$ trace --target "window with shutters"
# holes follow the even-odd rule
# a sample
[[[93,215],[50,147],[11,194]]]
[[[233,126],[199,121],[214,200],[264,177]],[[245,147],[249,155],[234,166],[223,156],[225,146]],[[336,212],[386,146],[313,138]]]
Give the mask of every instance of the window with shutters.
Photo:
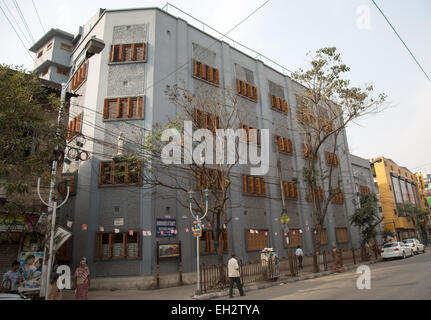
[[[275,142],[280,152],[285,152],[291,154],[293,154],[293,143],[291,139],[286,138],[275,135]]]
[[[86,81],[87,77],[88,66],[88,62],[87,60],[82,63],[82,64],[74,75],[71,82],[71,88],[72,90],[76,90]]]
[[[337,242],[340,243],[347,243],[348,241],[347,228],[336,228],[336,232]]]
[[[322,187],[318,186],[317,187],[317,194],[319,201],[323,201],[324,199],[324,192]],[[313,195],[311,186],[308,186],[308,192],[307,199],[308,201],[312,201],[313,199]]]
[[[69,68],[68,68],[57,66],[56,68],[56,72],[59,74],[61,74],[68,77],[69,75]]]
[[[70,177],[70,182],[69,197],[72,196],[76,195],[76,176],[74,175]],[[65,178],[64,180],[60,182],[58,186],[58,190],[61,195],[65,197],[67,194],[67,181]]]
[[[287,247],[286,238],[288,235],[289,239],[289,247],[293,247],[302,246],[302,241],[300,229],[290,229],[288,234],[284,233],[283,232],[285,241],[284,242],[284,247]]]
[[[244,194],[257,195],[265,195],[267,194],[267,190],[265,178],[253,176],[243,175],[243,192]]]
[[[366,195],[370,193],[370,188],[366,186],[360,186],[359,189],[360,187],[360,192],[362,196]]]
[[[264,248],[268,248],[269,244],[268,235],[268,230],[264,229],[260,229],[258,230],[246,230],[247,244],[247,250],[251,251],[254,250],[260,250]]]
[[[220,84],[220,75],[219,70],[210,66],[205,64],[205,63],[195,60],[193,60],[193,77],[195,77],[199,79],[207,81],[213,84],[218,85]]]
[[[111,63],[128,62],[146,62],[146,43],[134,43],[132,44],[123,44],[111,45],[111,49],[110,60]]]
[[[328,243],[327,239],[327,235],[326,228],[323,228],[320,233],[320,243],[322,244],[326,244]],[[314,229],[313,232],[313,241],[314,241],[316,234]]]
[[[204,230],[202,231],[202,235],[200,238],[199,245],[200,249],[200,253],[209,253],[216,252],[216,250],[214,240],[214,232],[210,230]],[[228,234],[226,231],[222,231],[219,235],[219,248],[223,251],[227,251],[229,250],[228,241]]]
[[[141,175],[141,167],[139,163],[135,162],[117,162],[112,161],[108,162],[100,162],[99,185],[114,185],[135,184],[139,184]]]
[[[247,142],[254,143],[260,146],[261,143],[260,138],[260,129],[256,129],[252,127],[245,125],[240,124],[240,127],[246,131],[247,138]],[[250,130],[254,130],[253,129],[257,131],[250,131]],[[256,133],[254,134],[252,134],[252,132]]]
[[[283,181],[283,190],[285,198],[293,199],[297,199],[298,197],[298,186],[296,183],[292,182]]]
[[[133,232],[132,234],[124,232],[119,233],[97,233],[97,259],[128,258],[139,258],[140,254],[140,232]]]
[[[120,120],[129,119],[143,119],[143,97],[124,97],[122,98],[113,98],[105,99],[104,104],[104,110],[103,114],[104,120],[112,120],[116,119]]]
[[[344,193],[340,190],[339,190],[332,199],[332,202],[335,204],[343,204],[344,202]]]
[[[338,158],[336,154],[328,152],[325,151],[326,164],[327,163],[329,165],[338,166],[339,164]]]
[[[81,133],[83,117],[83,115],[82,113],[70,120],[68,126],[67,135],[66,139],[69,140],[70,140],[76,136],[77,134]]]
[[[251,84],[244,81],[239,80],[241,79],[236,79],[236,83],[237,91],[238,94],[244,97],[246,97],[254,101],[255,103],[258,99],[258,95],[257,88]]]
[[[287,100],[285,100],[277,96],[271,95],[270,93],[270,99],[272,108],[276,110],[280,111],[286,114],[288,114],[288,104]]]
[[[206,188],[212,190],[222,190],[223,173],[222,172],[215,169],[203,168],[205,169],[197,168],[196,169],[196,184],[197,188],[201,190]]]
[[[193,118],[195,128],[198,129],[207,129],[215,133],[217,129],[221,129],[221,122],[220,117],[214,115],[197,109],[194,109],[194,120]]]
[[[311,159],[312,154],[312,150],[310,146],[311,145],[306,144],[302,144],[303,155],[305,159]],[[318,154],[316,154],[316,156],[315,160],[319,159],[318,158]]]
[[[60,49],[70,52],[72,52],[73,48],[73,46],[65,43],[63,42],[61,42],[60,45]]]

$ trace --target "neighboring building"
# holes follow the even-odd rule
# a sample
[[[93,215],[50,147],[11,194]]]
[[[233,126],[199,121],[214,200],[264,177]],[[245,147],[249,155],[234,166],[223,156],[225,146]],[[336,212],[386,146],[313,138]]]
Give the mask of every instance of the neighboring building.
[[[370,160],[363,158],[350,154],[350,159],[353,172],[354,181],[355,189],[355,193],[354,202],[355,208],[359,208],[361,196],[368,194],[375,194],[379,200],[378,205],[378,210],[377,208],[380,217],[382,210],[379,191],[377,185],[374,180],[373,173],[373,169],[374,163],[370,162]],[[378,235],[376,240],[378,244],[381,243],[382,239],[380,235]],[[377,229],[379,233],[382,229],[382,224],[379,224],[376,229]]]
[[[183,272],[193,272],[196,266],[196,241],[191,232],[192,219],[189,212],[180,206],[172,193],[160,188],[150,192],[142,185],[139,175],[133,177],[126,168],[118,168],[125,178],[117,182],[114,172],[113,157],[117,156],[118,137],[122,134],[126,151],[136,151],[135,137],[141,132],[151,131],[156,124],[166,124],[169,118],[174,120],[178,111],[165,94],[166,86],[183,82],[188,89],[221,87],[236,89],[238,81],[246,82],[255,88],[249,98],[237,96],[251,120],[247,125],[254,128],[268,128],[270,132],[270,170],[266,176],[266,196],[252,195],[241,192],[242,187],[231,189],[229,200],[243,205],[231,207],[227,216],[232,219],[222,239],[226,256],[233,251],[244,261],[259,259],[259,250],[271,246],[283,257],[287,256],[283,232],[279,221],[281,210],[280,192],[275,152],[274,135],[284,136],[292,142],[293,152],[281,152],[283,178],[287,181],[300,180],[293,197],[286,201],[290,224],[290,245],[301,244],[307,254],[313,252],[313,220],[310,214],[312,210],[306,187],[301,178],[305,159],[303,153],[303,137],[295,120],[297,104],[295,93],[302,88],[295,82],[256,59],[201,31],[182,20],[156,8],[101,10],[83,26],[81,36],[70,42],[74,44],[70,61],[71,71],[78,70],[71,83],[71,89],[80,96],[71,101],[70,120],[79,122],[78,132],[87,138],[85,149],[92,153],[89,161],[74,161],[67,169],[78,174],[76,195],[61,208],[60,222],[73,221],[72,268],[76,267],[82,255],[87,257],[93,277],[124,276],[150,276],[156,273],[156,244],[174,244],[180,241]],[[322,249],[330,251],[333,241],[341,248],[359,247],[359,233],[350,229],[348,218],[353,211],[354,182],[345,130],[338,138],[336,173],[341,176],[344,195],[330,205],[325,221]],[[210,232],[206,229],[201,239],[202,263],[217,263]],[[105,41],[105,50],[87,60],[81,53],[91,36]],[[178,259],[163,259],[160,265],[160,273],[179,271]],[[158,225],[172,223],[178,232],[167,237],[156,232]],[[196,70],[197,61],[218,75],[208,80]],[[288,109],[278,110],[271,105],[271,94],[286,101]],[[236,166],[237,185],[242,186],[244,180],[239,177],[249,172]],[[325,152],[330,151],[330,145],[324,145],[319,156],[325,168]],[[39,41],[39,47],[48,45]],[[250,233],[251,228],[260,233]]]
[[[415,223],[413,219],[403,211],[403,204],[410,203],[419,208],[423,208],[423,204],[420,198],[418,186],[416,179],[416,175],[404,167],[398,165],[390,159],[382,157],[372,159],[372,162],[381,159],[381,162],[374,162],[375,174],[379,191],[381,204],[384,217],[383,226],[395,233],[398,240],[400,240],[411,237],[418,237],[416,230]]]

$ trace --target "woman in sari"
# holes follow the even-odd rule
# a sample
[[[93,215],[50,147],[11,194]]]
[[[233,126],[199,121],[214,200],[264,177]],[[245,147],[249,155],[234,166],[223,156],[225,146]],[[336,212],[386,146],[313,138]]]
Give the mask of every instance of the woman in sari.
[[[87,300],[88,298],[88,289],[90,285],[90,272],[88,267],[86,263],[86,259],[87,258],[83,257],[80,262],[80,266],[76,269],[74,276],[75,280],[76,295],[75,296],[76,300]]]

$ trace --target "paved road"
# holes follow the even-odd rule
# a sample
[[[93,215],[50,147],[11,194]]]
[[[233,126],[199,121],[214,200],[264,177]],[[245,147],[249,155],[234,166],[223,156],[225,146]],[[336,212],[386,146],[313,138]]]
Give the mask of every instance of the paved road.
[[[244,299],[257,300],[316,300],[320,299],[339,300],[347,299],[356,300],[370,299],[375,300],[385,299],[394,300],[409,300],[422,299],[431,300],[431,250],[429,247],[427,253],[410,257],[404,260],[395,260],[374,264],[369,266],[371,270],[371,290],[359,290],[356,286],[356,282],[359,276],[355,270],[333,275],[276,286],[260,290],[248,292],[245,297],[238,297],[238,293],[233,299],[226,298],[232,301]]]

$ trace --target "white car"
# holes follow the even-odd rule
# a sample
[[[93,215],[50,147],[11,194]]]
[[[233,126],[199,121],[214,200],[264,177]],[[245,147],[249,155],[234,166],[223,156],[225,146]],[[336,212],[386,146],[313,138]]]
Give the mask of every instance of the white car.
[[[9,300],[29,300],[31,299],[27,297],[19,294],[4,293],[0,293],[0,301]]]
[[[394,258],[401,258],[405,259],[406,257],[414,255],[413,254],[413,249],[402,242],[395,242],[391,243],[388,243],[383,245],[381,252],[381,257],[382,255],[383,260],[386,260]]]
[[[417,239],[413,238],[411,239],[406,239],[402,241],[403,243],[412,248],[414,253],[417,254],[421,253],[419,252],[425,253],[425,249],[424,245]]]

